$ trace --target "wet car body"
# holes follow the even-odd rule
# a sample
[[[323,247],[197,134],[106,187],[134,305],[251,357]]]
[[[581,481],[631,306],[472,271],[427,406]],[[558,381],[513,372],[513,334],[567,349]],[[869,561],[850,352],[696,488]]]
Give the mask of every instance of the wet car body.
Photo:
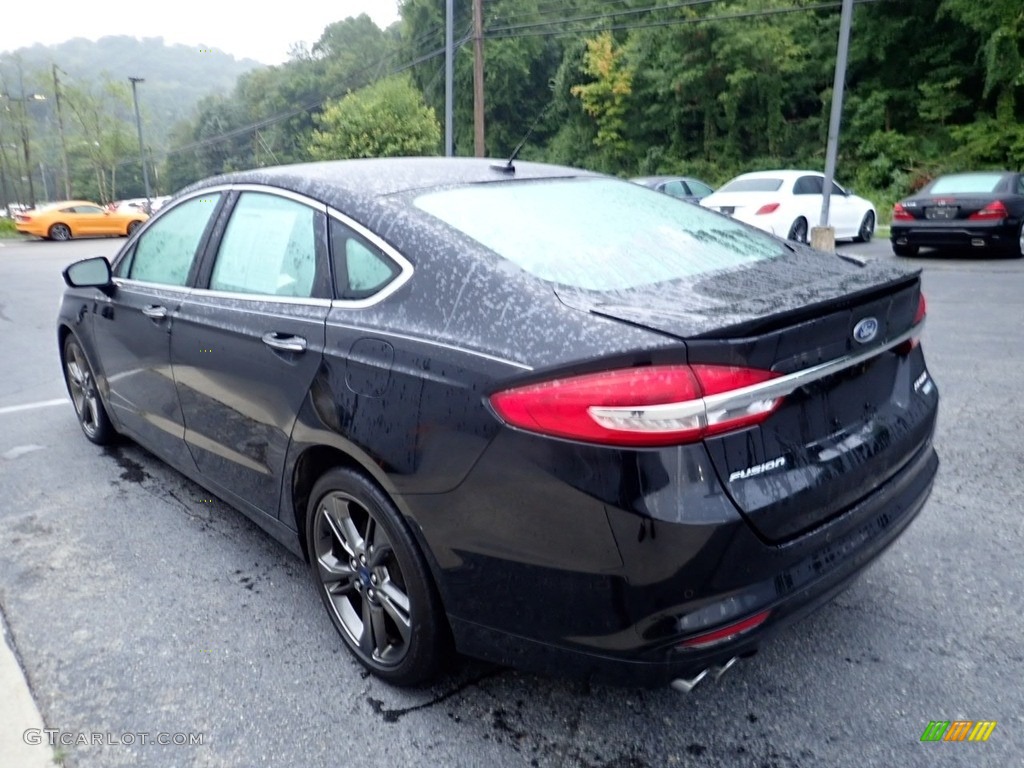
[[[921,247],[994,253],[1024,258],[1024,174],[1004,171],[982,171],[942,176],[932,181],[917,194],[900,201],[894,206],[890,238],[894,253],[903,256],[914,256]]]
[[[939,398],[916,340],[924,320],[919,274],[876,263],[860,264],[776,240],[719,216],[604,177],[564,168],[518,163],[513,171],[479,161],[421,160],[313,164],[233,174],[187,189],[128,243],[114,262],[112,285],[68,289],[57,321],[61,344],[76,338],[95,375],[95,389],[114,427],[247,514],[295,553],[312,558],[307,515],[320,477],[339,465],[367,479],[393,503],[428,568],[446,630],[461,653],[523,668],[645,686],[686,679],[752,651],[766,636],[840,591],[910,523],[926,501],[939,463],[931,444]],[[643,195],[642,207],[667,205],[673,216],[697,217],[689,236],[730,265],[734,248],[752,249],[753,261],[647,285],[604,287],[538,278],[546,259],[525,266],[496,254],[529,220],[513,206],[533,188],[560,200],[577,187],[598,196]],[[771,403],[769,415],[690,438],[619,444],[536,429],[518,419],[506,400],[612,373],[699,370],[713,373],[736,368],[770,372],[770,378],[674,404],[704,423]],[[217,257],[245,194],[282,197],[312,208],[319,267],[308,298],[249,295],[211,288]],[[193,259],[179,287],[131,279],[131,260],[160,221],[191,201],[212,206]],[[334,277],[350,268],[338,251],[346,231],[382,250],[396,267],[388,282],[373,295],[351,294]],[[485,231],[471,201],[494,194],[513,205],[494,231]],[[643,404],[619,414],[614,404],[594,412],[613,427],[651,418]]]

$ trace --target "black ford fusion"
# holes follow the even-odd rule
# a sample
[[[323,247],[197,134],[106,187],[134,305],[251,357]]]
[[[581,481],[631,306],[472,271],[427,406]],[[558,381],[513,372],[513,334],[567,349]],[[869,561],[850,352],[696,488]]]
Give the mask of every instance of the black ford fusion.
[[[345,644],[366,668],[394,684],[419,684],[437,675],[456,652],[530,670],[563,673],[633,685],[672,684],[684,690],[753,651],[766,636],[834,596],[900,535],[926,502],[939,464],[932,443],[939,397],[917,341],[926,316],[919,275],[878,262],[865,264],[779,240],[728,218],[627,182],[568,168],[471,160],[405,159],[337,162],[264,169],[219,177],[184,190],[128,241],[111,264],[99,257],[70,265],[57,327],[62,365],[81,428],[94,444],[126,435],[246,514],[310,564],[314,584]]]
[[[948,175],[936,178],[915,195],[900,201],[894,205],[890,235],[893,252],[899,256],[916,256],[921,247],[968,250],[1024,258],[1024,173],[984,171]]]

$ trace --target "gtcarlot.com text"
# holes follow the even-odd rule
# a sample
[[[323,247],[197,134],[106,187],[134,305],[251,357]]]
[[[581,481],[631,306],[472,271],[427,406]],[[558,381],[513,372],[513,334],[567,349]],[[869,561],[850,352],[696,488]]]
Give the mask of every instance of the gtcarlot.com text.
[[[145,745],[203,746],[205,733],[131,732],[116,733],[112,732],[84,732],[62,731],[58,729],[26,729],[23,734],[23,739],[26,744],[33,745],[45,744],[52,747],[117,745],[122,746]]]

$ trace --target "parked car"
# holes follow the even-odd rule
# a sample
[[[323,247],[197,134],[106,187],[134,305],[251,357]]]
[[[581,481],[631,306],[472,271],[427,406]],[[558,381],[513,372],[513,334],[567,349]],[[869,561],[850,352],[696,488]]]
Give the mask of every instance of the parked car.
[[[699,203],[701,199],[713,193],[713,188],[705,182],[690,177],[678,176],[648,176],[630,179],[635,183],[663,192],[677,198],[694,203]]]
[[[1024,257],[1024,173],[1004,171],[982,171],[947,175],[936,178],[918,193],[894,204],[890,236],[893,252],[899,256],[915,256],[921,247],[944,248],[958,248]]]
[[[15,214],[15,228],[21,233],[58,241],[85,236],[126,236],[132,234],[148,217],[142,210],[112,211],[88,201],[74,200],[53,203]]]
[[[96,257],[70,265],[57,325],[60,360],[81,429],[97,445],[125,435],[246,514],[310,564],[311,579],[345,645],[368,670],[395,684],[431,680],[456,651],[525,669],[685,690],[751,652],[770,634],[834,596],[892,543],[923,508],[939,464],[932,443],[939,397],[918,342],[926,314],[919,273],[880,260],[861,264],[780,241],[719,215],[599,174],[527,162],[506,166],[470,159],[425,158],[329,162],[232,173],[188,187],[137,233],[111,262]]]
[[[765,231],[796,242],[808,243],[810,228],[820,222],[825,175],[816,172],[793,170],[779,170],[748,173],[738,176],[701,201],[702,206],[727,214]],[[872,238],[877,220],[876,211],[872,203],[833,183],[830,199],[829,225],[835,229],[835,238],[866,242]]]

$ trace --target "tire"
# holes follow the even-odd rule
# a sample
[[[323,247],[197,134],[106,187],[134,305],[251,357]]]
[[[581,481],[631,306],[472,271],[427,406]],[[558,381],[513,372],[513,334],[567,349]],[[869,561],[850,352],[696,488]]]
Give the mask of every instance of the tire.
[[[875,214],[869,210],[864,216],[861,222],[857,235],[854,239],[855,242],[865,243],[870,242],[874,234],[875,224]]]
[[[117,433],[111,422],[95,385],[95,378],[82,347],[74,335],[69,334],[65,340],[63,350],[63,366],[65,382],[81,428],[87,439],[98,445],[107,445],[114,441]]]
[[[127,229],[126,236],[130,237],[140,226],[141,226],[142,222],[137,220],[131,222],[127,225]]]
[[[1018,258],[1024,258],[1024,222],[1022,222],[1018,235],[1018,241],[1015,248],[1011,249],[1010,253],[1011,257]]]
[[[809,243],[808,235],[809,233],[807,220],[801,216],[792,223],[787,239],[803,244]]]
[[[423,685],[438,676],[450,656],[450,633],[440,599],[423,556],[393,503],[377,485],[352,469],[336,468],[325,473],[313,487],[306,516],[306,538],[313,581],[337,631],[358,661],[379,678],[399,686]]]
[[[894,243],[892,246],[892,250],[894,255],[902,257],[916,257],[919,251],[918,246],[906,245],[899,245]]]
[[[68,225],[61,223],[55,223],[48,229],[48,239],[58,241],[66,241],[72,239],[72,233],[70,228]]]

